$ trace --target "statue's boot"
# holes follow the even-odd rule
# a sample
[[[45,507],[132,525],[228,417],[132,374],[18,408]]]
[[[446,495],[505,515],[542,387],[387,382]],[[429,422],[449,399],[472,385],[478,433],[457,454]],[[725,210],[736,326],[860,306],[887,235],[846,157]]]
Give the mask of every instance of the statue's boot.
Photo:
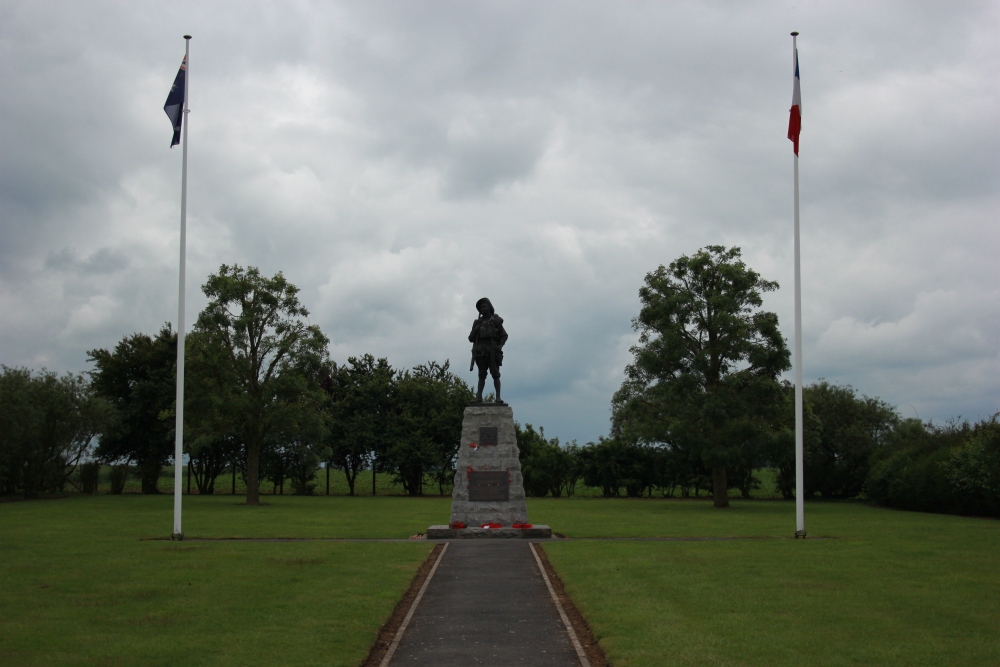
[[[501,400],[501,383],[499,378],[494,378],[495,394],[495,403],[498,405],[506,405],[506,403]]]

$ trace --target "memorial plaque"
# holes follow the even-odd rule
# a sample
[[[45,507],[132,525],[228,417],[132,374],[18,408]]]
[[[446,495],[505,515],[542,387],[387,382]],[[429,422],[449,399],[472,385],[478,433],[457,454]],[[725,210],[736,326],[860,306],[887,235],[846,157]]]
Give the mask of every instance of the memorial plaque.
[[[479,446],[498,446],[498,427],[480,427],[479,432]]]
[[[509,501],[509,473],[505,471],[468,471],[468,478],[469,501],[500,501],[504,502]]]

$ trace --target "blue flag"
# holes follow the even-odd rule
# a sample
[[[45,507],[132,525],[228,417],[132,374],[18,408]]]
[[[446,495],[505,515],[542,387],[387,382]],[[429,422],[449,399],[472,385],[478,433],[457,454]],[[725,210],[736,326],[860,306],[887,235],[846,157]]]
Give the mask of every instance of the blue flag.
[[[173,126],[173,137],[171,143],[171,148],[180,143],[181,131],[183,119],[183,109],[185,94],[186,72],[186,56],[185,56],[163,107]]]

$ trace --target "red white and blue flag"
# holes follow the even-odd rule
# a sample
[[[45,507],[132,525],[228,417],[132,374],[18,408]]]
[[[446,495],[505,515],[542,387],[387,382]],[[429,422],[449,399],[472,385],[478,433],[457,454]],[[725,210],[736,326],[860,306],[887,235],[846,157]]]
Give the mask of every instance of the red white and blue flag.
[[[180,143],[182,123],[183,121],[183,108],[185,95],[186,73],[186,56],[185,56],[180,67],[165,104],[163,108],[173,126],[173,135],[171,143],[171,148]]]
[[[794,71],[793,94],[792,105],[790,111],[788,130],[788,139],[793,142],[795,156],[799,155],[799,137],[801,129],[801,101],[799,67],[797,49],[794,54]]]

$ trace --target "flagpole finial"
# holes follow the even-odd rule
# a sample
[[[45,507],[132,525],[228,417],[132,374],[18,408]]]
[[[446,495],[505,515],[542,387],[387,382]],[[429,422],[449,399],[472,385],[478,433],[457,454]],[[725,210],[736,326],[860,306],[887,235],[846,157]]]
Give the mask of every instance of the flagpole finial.
[[[185,35],[183,36],[185,40],[189,40],[193,38],[192,37],[191,35]],[[796,32],[795,34],[797,34]]]
[[[799,35],[799,33],[800,32],[794,31],[790,33],[791,35],[791,36],[795,37]]]

